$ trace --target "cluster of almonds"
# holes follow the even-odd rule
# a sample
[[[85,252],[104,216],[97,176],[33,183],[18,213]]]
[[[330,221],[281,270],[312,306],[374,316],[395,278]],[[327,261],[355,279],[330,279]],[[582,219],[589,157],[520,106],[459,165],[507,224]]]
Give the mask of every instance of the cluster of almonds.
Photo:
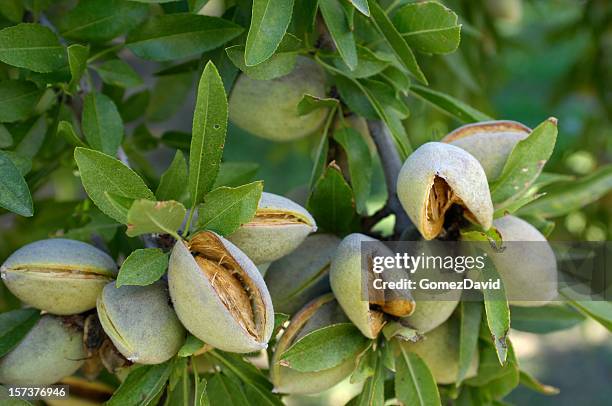
[[[444,384],[454,381],[458,362],[457,323],[451,317],[459,301],[459,294],[444,301],[420,301],[417,296],[392,294],[371,298],[369,302],[362,299],[361,242],[377,241],[363,234],[351,234],[342,239],[326,234],[310,234],[316,231],[315,221],[303,207],[283,197],[264,192],[254,218],[227,238],[208,231],[197,233],[187,241],[177,241],[171,252],[167,277],[149,286],[115,286],[116,264],[108,255],[91,245],[66,239],[43,240],[24,246],[8,258],[1,268],[2,278],[8,289],[24,303],[45,312],[39,322],[15,348],[0,360],[0,384],[50,384],[74,373],[88,359],[97,358],[114,373],[131,363],[154,364],[165,362],[176,354],[184,342],[187,331],[210,346],[229,352],[252,353],[266,348],[273,332],[275,311],[294,315],[278,340],[270,365],[271,379],[279,393],[315,393],[329,388],[348,376],[355,367],[355,359],[350,359],[331,369],[306,373],[290,369],[278,362],[284,351],[306,334],[327,325],[350,321],[368,338],[376,339],[387,320],[396,320],[426,336],[423,341],[402,343],[406,350],[417,352],[426,361],[438,383]],[[446,213],[451,206],[461,206],[464,218],[487,229],[494,225],[506,241],[547,241],[536,229],[519,218],[508,216],[493,221],[493,209],[487,180],[498,176],[513,146],[531,132],[528,128],[513,122],[492,122],[462,127],[438,142],[427,143],[415,151],[405,162],[398,179],[397,193],[406,212],[426,240],[437,238],[444,230]],[[545,279],[556,278],[553,252],[510,253],[495,264],[503,279],[510,281],[507,291],[532,286],[534,269],[551,269],[550,274],[536,276]],[[104,333],[94,346],[89,344],[87,321],[94,325],[97,317]],[[475,374],[478,362],[477,353],[469,374]],[[515,305],[532,305],[541,303],[519,302]],[[523,266],[515,266],[520,257]],[[550,291],[551,300],[557,293]]]

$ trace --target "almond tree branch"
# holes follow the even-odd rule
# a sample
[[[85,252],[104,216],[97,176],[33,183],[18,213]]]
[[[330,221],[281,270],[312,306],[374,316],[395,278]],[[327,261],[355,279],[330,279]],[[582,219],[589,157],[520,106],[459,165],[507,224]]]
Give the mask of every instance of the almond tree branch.
[[[378,151],[381,160],[386,182],[388,194],[387,206],[391,213],[395,214],[396,221],[395,222],[394,234],[397,238],[403,234],[413,234],[415,227],[407,215],[398,199],[396,191],[396,185],[398,177],[402,164],[399,155],[395,146],[386,127],[381,120],[367,120],[368,128]]]

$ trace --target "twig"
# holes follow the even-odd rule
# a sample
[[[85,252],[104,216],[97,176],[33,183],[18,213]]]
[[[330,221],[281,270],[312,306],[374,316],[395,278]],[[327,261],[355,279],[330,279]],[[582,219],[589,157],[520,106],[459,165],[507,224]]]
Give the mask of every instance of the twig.
[[[414,230],[415,227],[408,217],[400,203],[396,191],[396,185],[399,173],[402,163],[396,148],[385,125],[379,120],[367,120],[368,128],[378,151],[381,160],[388,192],[387,208],[396,216],[394,234],[397,238],[408,231]]]

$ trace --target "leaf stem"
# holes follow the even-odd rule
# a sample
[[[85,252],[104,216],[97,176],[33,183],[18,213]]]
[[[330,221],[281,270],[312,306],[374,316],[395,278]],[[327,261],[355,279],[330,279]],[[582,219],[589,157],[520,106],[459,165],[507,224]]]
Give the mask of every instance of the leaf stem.
[[[189,232],[194,214],[195,210],[195,207],[192,207],[189,212],[188,218],[184,229],[182,233],[182,237],[185,237]]]

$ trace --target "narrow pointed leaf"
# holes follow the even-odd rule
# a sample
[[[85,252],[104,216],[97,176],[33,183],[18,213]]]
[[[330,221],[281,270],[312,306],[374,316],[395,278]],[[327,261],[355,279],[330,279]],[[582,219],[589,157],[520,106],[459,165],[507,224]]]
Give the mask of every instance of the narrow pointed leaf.
[[[84,45],[76,44],[71,44],[67,49],[68,60],[69,68],[71,75],[71,79],[68,86],[71,91],[75,89],[79,82],[87,67],[87,59],[89,55],[89,47]]]
[[[66,64],[66,52],[64,47],[60,43],[55,33],[50,29],[39,24],[27,23],[17,24],[0,30],[0,61],[10,65],[31,70],[37,72],[51,72],[62,67]]]
[[[27,308],[25,309],[19,309],[2,313],[0,315],[0,357],[4,356],[14,348],[27,334],[40,318],[40,311],[37,309]]]
[[[354,36],[341,3],[340,0],[319,0],[319,6],[324,20],[338,51],[346,65],[351,70],[355,69],[358,63],[357,52]]]
[[[95,92],[90,92],[85,98],[82,123],[83,131],[85,138],[91,147],[108,155],[115,155],[122,141],[124,131],[122,119],[114,103],[109,97],[104,94]]]
[[[491,196],[494,203],[499,203],[519,198],[524,194],[542,172],[543,167],[552,154],[555,144],[558,132],[556,119],[550,118],[539,125],[530,133],[528,137],[518,142],[514,147],[508,158],[500,175],[497,179],[491,186]]]
[[[227,20],[219,18],[187,13],[176,13],[160,15],[150,18],[143,24],[130,32],[126,40],[127,47],[138,56],[144,59],[159,61],[178,59],[202,53],[216,48],[236,37],[242,32],[243,28]]]
[[[33,216],[33,203],[28,186],[19,170],[8,156],[4,153],[0,151],[0,207],[4,208],[22,216],[29,217]]]
[[[477,351],[477,346],[479,331],[482,315],[482,306],[480,302],[462,301],[460,304],[460,312],[461,318],[459,344],[459,355],[458,372],[456,386],[459,386],[465,377],[472,361],[474,355]]]
[[[196,107],[194,112],[192,136],[189,160],[189,187],[192,207],[194,207],[203,200],[204,195],[212,189],[219,170],[226,134],[228,115],[228,104],[222,80],[214,64],[210,61],[206,66],[200,80],[197,93]]]
[[[177,150],[174,158],[168,169],[162,174],[160,182],[156,192],[156,196],[158,200],[174,200],[181,201],[187,189],[188,177],[187,163],[181,150]]]
[[[248,222],[255,214],[263,189],[263,183],[260,181],[234,188],[226,187],[221,187],[210,192],[205,196],[203,204],[199,211],[198,228],[203,229],[211,230],[225,236],[230,235],[243,224]]]
[[[293,8],[294,0],[254,0],[252,8],[252,14],[251,23],[247,37],[245,52],[245,60],[246,66],[255,66],[269,59],[274,53],[283,39],[290,22]]]
[[[37,103],[42,95],[42,91],[33,83],[28,81],[14,80],[4,80],[0,82],[0,122],[13,122],[25,119],[31,116]]]
[[[441,404],[440,397],[436,383],[431,372],[423,360],[417,354],[409,352],[400,346],[400,354],[396,359],[396,363],[395,392],[398,399],[403,405],[436,406]]]
[[[155,197],[139,175],[116,159],[98,151],[79,147],[75,149],[74,155],[79,169],[82,183],[88,195],[100,210],[120,223],[127,224],[127,219],[125,213],[118,209],[109,200],[104,192],[112,193],[126,198],[137,199],[154,199]]]
[[[128,227],[126,233],[130,237],[151,233],[167,233],[172,235],[178,239],[177,232],[182,224],[186,214],[186,209],[181,203],[174,201],[156,201],[141,199],[134,202],[127,214],[127,223]]]
[[[65,15],[61,19],[58,25],[61,35],[66,38],[90,42],[104,42],[123,34],[136,26],[145,19],[148,13],[148,5],[122,0],[80,0],[78,4]]]
[[[431,104],[440,110],[458,119],[464,123],[469,123],[481,121],[489,121],[494,119],[485,114],[453,97],[438,91],[433,90],[429,88],[417,85],[412,85],[410,89],[411,93],[421,98],[425,101]]]
[[[377,27],[395,54],[402,65],[420,81],[427,85],[428,81],[421,70],[411,49],[408,45],[405,40],[393,25],[383,9],[375,0],[370,2],[371,17]]]

